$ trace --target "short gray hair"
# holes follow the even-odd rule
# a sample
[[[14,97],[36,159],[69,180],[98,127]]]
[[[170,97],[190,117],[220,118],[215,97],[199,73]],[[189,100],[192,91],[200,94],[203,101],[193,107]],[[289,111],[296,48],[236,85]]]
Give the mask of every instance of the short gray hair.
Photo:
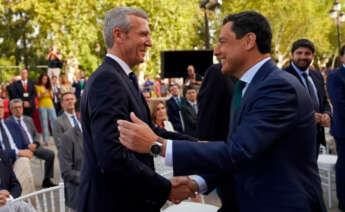
[[[104,20],[103,35],[106,46],[108,49],[112,48],[114,43],[113,30],[116,28],[120,28],[123,32],[127,33],[130,29],[130,22],[128,16],[129,15],[134,15],[145,19],[148,20],[148,16],[145,11],[139,8],[125,7],[117,7],[107,12]]]
[[[17,98],[13,99],[10,101],[10,109],[12,110],[13,109],[13,105],[17,103],[21,103],[21,105],[23,105],[23,101],[21,99]]]

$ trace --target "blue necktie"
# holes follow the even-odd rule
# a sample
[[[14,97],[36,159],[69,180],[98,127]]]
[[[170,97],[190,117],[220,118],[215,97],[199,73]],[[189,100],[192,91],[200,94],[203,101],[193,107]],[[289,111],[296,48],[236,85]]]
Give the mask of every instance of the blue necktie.
[[[75,128],[75,126],[78,126],[78,122],[75,116],[73,114],[71,117]]]

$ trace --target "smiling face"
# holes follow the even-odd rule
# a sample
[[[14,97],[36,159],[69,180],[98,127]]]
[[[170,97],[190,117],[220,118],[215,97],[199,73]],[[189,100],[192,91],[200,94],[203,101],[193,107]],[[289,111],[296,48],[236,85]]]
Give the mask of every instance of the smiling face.
[[[120,51],[121,57],[131,68],[143,62],[147,51],[147,48],[152,46],[152,43],[150,35],[150,31],[147,20],[143,18],[133,15],[128,16],[130,23],[130,30],[126,33],[117,28],[114,31],[114,36],[118,45]]]
[[[243,38],[239,39],[236,38],[236,34],[231,30],[233,22],[229,22],[222,26],[222,27],[219,38],[219,42],[217,46],[215,47],[214,52],[215,56],[217,56],[221,62],[222,66],[222,72],[225,74],[236,75],[237,72],[241,71],[241,67],[243,67],[245,63],[245,57],[246,59],[245,51],[243,47]]]
[[[300,69],[303,71],[309,68],[309,67],[312,62],[314,56],[312,50],[306,47],[298,47],[292,54],[292,60],[295,65]]]

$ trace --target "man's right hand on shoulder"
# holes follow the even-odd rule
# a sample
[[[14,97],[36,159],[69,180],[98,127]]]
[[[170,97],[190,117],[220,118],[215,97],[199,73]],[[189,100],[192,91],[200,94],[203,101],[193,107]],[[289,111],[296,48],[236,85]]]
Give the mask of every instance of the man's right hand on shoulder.
[[[33,153],[29,150],[19,150],[18,153],[19,153],[19,157],[26,157],[30,159],[33,157]]]

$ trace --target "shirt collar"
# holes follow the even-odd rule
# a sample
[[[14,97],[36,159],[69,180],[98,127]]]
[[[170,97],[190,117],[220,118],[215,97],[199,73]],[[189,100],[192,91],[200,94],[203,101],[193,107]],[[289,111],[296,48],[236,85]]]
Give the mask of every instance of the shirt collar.
[[[259,62],[246,71],[242,77],[239,79],[247,84],[246,85],[250,84],[252,80],[257,72],[262,66],[264,63],[271,59],[272,58],[268,57],[264,59]]]
[[[69,117],[74,116],[75,116],[75,112],[71,114],[66,111],[63,112]]]
[[[19,119],[18,117],[13,115],[13,116],[16,121],[20,120],[21,122],[23,120],[23,116],[22,115]]]
[[[128,77],[130,73],[133,72],[130,68],[123,60],[116,56],[112,54],[108,53],[107,52],[106,56],[111,58],[117,62],[125,72]]]
[[[292,61],[291,64],[297,73],[300,77],[303,77],[303,75],[301,74],[306,73],[308,76],[309,74],[309,68],[308,68],[304,71],[300,70]]]
[[[343,68],[345,68],[345,64],[342,64]]]

